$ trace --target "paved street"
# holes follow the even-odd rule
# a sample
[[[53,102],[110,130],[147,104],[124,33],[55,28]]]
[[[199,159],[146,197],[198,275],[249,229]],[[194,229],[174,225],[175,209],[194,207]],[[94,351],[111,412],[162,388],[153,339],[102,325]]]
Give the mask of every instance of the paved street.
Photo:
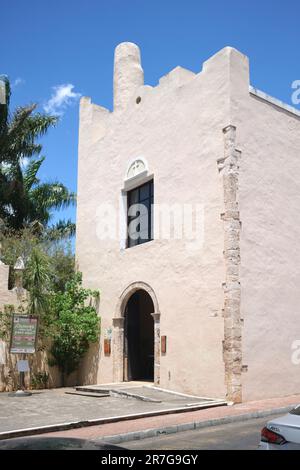
[[[267,418],[259,418],[245,421],[240,423],[236,423],[214,426],[207,428],[192,431],[188,431],[137,441],[128,442],[122,445],[128,449],[159,450],[176,450],[180,449],[193,450],[256,450],[260,439],[260,432],[262,428],[271,417]],[[271,415],[274,418],[279,415]]]

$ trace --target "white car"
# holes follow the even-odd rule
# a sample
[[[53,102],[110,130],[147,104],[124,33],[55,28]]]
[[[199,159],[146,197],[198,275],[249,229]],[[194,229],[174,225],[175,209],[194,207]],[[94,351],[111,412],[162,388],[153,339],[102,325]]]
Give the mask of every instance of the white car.
[[[259,446],[259,450],[300,450],[300,405],[298,405],[284,416],[274,419],[268,422],[261,432],[261,440]]]

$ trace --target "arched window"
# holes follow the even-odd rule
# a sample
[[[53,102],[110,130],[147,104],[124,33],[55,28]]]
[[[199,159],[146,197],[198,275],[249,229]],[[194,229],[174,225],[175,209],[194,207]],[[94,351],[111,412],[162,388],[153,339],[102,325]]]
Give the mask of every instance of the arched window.
[[[123,230],[121,248],[129,248],[153,240],[153,215],[154,193],[154,185],[153,174],[149,174],[147,162],[142,158],[136,158],[129,163],[125,176],[124,186],[122,192],[123,206]]]

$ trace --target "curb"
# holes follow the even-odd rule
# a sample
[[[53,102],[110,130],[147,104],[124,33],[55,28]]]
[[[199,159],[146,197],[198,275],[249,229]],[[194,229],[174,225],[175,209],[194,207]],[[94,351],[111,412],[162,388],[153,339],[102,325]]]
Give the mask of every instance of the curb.
[[[94,439],[95,441],[100,442],[105,441],[114,444],[118,444],[138,440],[172,434],[180,432],[198,429],[237,422],[240,422],[253,419],[271,416],[271,415],[279,413],[287,413],[298,404],[283,407],[247,413],[243,414],[218,418],[202,421],[198,421],[176,425],[167,426],[163,427],[131,432],[122,434],[105,436],[98,439]]]

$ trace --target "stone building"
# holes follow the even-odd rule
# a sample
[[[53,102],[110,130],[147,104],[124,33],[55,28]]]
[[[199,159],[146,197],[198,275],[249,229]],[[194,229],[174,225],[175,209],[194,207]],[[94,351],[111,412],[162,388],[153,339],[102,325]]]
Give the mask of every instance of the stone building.
[[[300,389],[299,367],[292,358],[296,340],[300,338],[299,306],[300,300],[300,112],[250,86],[248,57],[228,46],[204,62],[199,74],[178,66],[161,79],[156,87],[145,85],[138,46],[123,42],[116,48],[114,68],[114,110],[110,111],[91,102],[90,98],[81,98],[80,113],[76,258],[86,286],[101,290],[100,311],[102,326],[100,350],[93,348],[82,364],[81,383],[109,383],[130,380],[150,380],[162,388],[201,396],[224,397],[235,402],[298,393]],[[193,237],[185,237],[185,215],[182,220],[184,229],[177,230],[178,215],[164,216],[166,208],[192,209],[193,215],[195,206],[203,210]],[[171,221],[171,236],[165,236],[156,228],[161,216]],[[145,212],[130,210],[135,203],[145,208]]]

